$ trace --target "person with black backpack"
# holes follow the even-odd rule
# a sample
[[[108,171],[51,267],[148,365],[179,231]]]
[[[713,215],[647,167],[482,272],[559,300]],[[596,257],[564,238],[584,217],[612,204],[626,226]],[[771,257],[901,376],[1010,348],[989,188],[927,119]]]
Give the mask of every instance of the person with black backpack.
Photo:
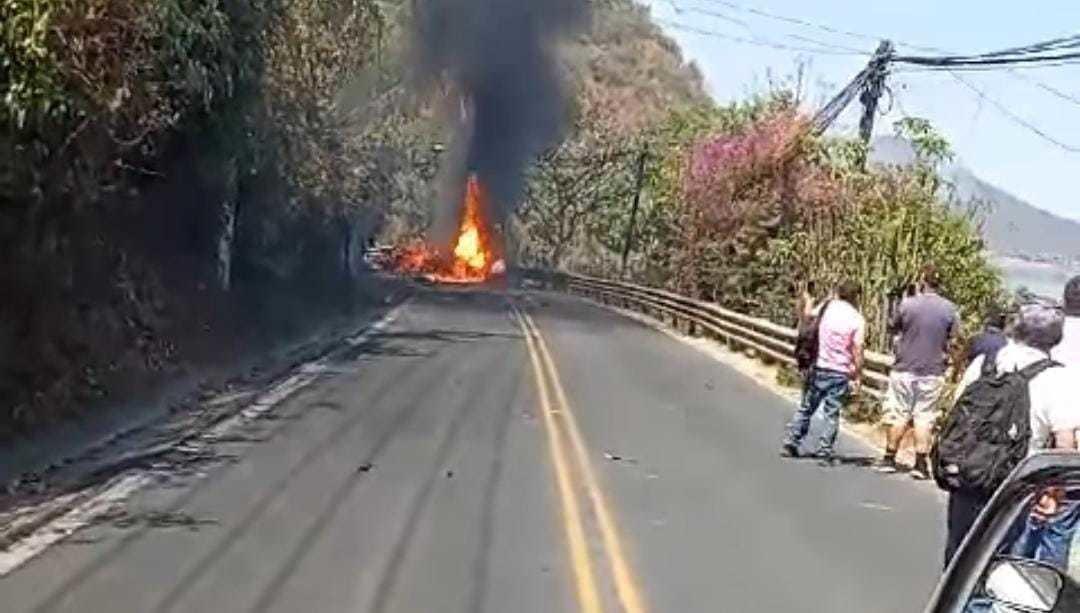
[[[781,454],[787,457],[797,457],[800,453],[799,445],[808,432],[811,419],[819,407],[823,407],[825,426],[821,434],[816,454],[822,464],[830,466],[834,463],[833,449],[838,433],[840,412],[847,395],[859,392],[865,332],[865,321],[857,307],[861,289],[856,283],[849,281],[840,285],[836,293],[836,298],[825,302],[797,340],[795,354],[800,369],[806,368],[805,382],[801,404],[788,426],[782,445]]]
[[[1027,455],[1045,449],[1076,450],[1076,432],[1080,427],[1080,406],[1077,402],[1078,374],[1052,360],[1049,351],[1062,340],[1064,319],[1060,310],[1040,305],[1022,307],[1008,343],[993,356],[979,356],[966,369],[957,392],[957,399],[937,436],[930,455],[934,478],[939,486],[949,493],[945,563],[947,567],[969,530],[998,487]]]

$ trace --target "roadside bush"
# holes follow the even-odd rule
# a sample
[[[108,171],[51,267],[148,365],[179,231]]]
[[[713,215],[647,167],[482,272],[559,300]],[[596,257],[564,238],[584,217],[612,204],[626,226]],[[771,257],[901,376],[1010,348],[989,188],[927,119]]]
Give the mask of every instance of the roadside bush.
[[[0,0],[0,295],[0,425],[37,423],[103,396],[108,378],[121,379],[163,371],[192,353],[193,338],[276,289],[287,288],[291,297],[309,286],[333,287],[342,281],[343,251],[357,227],[374,223],[384,188],[392,182],[363,137],[373,121],[340,105],[339,93],[370,68],[382,15],[373,0],[220,1],[216,0]]]
[[[863,288],[863,309],[868,321],[868,347],[881,351],[890,350],[886,324],[905,287],[915,281],[922,265],[933,263],[942,275],[944,294],[958,304],[967,331],[975,331],[987,306],[1005,300],[1000,274],[988,259],[973,212],[952,202],[937,170],[951,155],[947,143],[925,120],[911,119],[899,123],[896,130],[917,149],[917,161],[908,167],[866,167],[867,151],[860,141],[840,138],[812,138],[791,94],[782,91],[724,107],[704,107],[673,113],[664,123],[638,135],[632,142],[634,151],[648,151],[648,163],[629,267],[631,278],[789,325],[794,323],[793,303],[797,284],[810,281],[826,289],[845,279],[853,279]],[[601,164],[584,164],[582,169],[561,165],[563,186],[601,171],[602,179],[622,188],[582,211],[578,224],[585,230],[578,242],[594,246],[587,258],[567,249],[567,236],[555,236],[550,242],[561,256],[548,263],[592,273],[614,275],[627,231],[633,183],[624,163],[617,171],[604,171]],[[530,206],[548,210],[557,199],[537,191],[541,203]],[[577,159],[590,160],[587,150]]]
[[[1005,299],[1000,274],[987,257],[973,213],[942,199],[943,189],[936,167],[950,156],[946,143],[923,121],[899,124],[899,134],[915,144],[919,159],[912,167],[865,168],[866,151],[860,143],[842,139],[813,139],[806,136],[805,122],[794,110],[790,98],[780,94],[706,114],[681,138],[673,138],[651,170],[649,201],[642,223],[643,241],[633,269],[636,278],[781,323],[794,324],[792,305],[796,283],[811,281],[824,289],[850,278],[861,284],[868,323],[868,347],[888,351],[887,320],[904,287],[916,280],[920,267],[931,262],[941,272],[944,293],[959,305],[967,330],[975,330],[986,307]],[[684,116],[671,120],[675,135],[688,126]]]

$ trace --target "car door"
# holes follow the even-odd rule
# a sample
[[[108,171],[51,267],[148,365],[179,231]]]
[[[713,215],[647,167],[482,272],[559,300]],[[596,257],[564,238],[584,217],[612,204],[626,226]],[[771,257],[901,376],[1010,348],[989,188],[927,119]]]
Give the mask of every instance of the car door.
[[[925,613],[1039,613],[1080,612],[1080,541],[1077,537],[1077,526],[1080,522],[1080,453],[1049,453],[1036,455],[1024,461],[995,495],[973,527],[950,566],[943,575],[926,609]]]

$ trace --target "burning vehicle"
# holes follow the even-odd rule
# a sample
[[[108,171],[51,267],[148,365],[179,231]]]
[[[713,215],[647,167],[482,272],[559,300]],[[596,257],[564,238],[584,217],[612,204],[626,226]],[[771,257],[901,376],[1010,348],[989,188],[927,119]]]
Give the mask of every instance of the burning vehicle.
[[[506,269],[501,242],[490,219],[490,209],[486,193],[477,177],[474,173],[468,178],[461,208],[458,229],[452,244],[443,249],[419,241],[393,250],[388,268],[407,275],[418,276],[437,283],[458,284],[482,283],[494,277],[505,275]]]

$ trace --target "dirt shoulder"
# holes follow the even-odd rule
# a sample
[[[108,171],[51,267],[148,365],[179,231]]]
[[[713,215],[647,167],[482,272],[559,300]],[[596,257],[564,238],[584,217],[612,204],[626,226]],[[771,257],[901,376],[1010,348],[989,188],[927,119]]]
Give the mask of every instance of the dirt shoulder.
[[[0,439],[0,484],[4,484],[8,495],[45,486],[27,487],[31,483],[48,481],[45,477],[89,454],[110,454],[125,447],[122,441],[138,437],[138,433],[204,410],[207,401],[261,385],[325,350],[382,310],[399,301],[409,289],[400,280],[372,275],[363,281],[362,298],[338,303],[326,299],[322,305],[293,300],[288,313],[279,314],[260,336],[254,323],[235,331],[216,325],[196,341],[202,355],[190,357],[162,371],[149,372],[137,368],[117,375],[118,381],[105,396],[89,399],[76,411],[23,432],[8,433]],[[1,508],[5,494],[0,493]]]

